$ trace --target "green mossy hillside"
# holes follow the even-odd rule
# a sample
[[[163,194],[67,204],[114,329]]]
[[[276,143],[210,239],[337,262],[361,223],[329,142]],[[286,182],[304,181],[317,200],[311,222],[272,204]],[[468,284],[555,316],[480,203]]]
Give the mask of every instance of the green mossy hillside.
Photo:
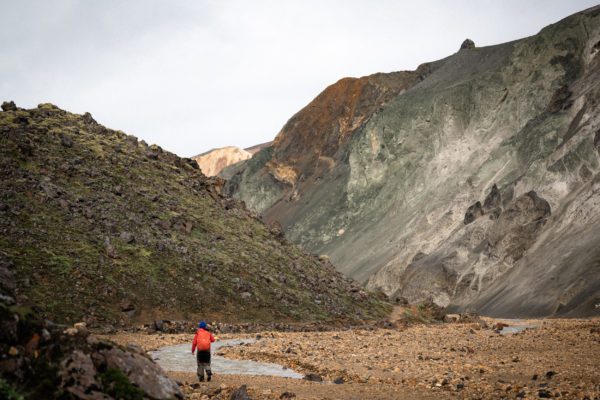
[[[259,220],[240,203],[220,195],[221,181],[205,177],[194,163],[120,132],[108,129],[97,123],[89,114],[75,115],[47,103],[31,110],[8,107],[0,115],[0,258],[13,266],[18,280],[17,301],[36,305],[46,317],[65,322],[85,319],[90,325],[126,324],[157,318],[195,318],[199,316],[233,322],[243,321],[368,319],[382,317],[389,307],[340,275],[328,261],[306,254]]]

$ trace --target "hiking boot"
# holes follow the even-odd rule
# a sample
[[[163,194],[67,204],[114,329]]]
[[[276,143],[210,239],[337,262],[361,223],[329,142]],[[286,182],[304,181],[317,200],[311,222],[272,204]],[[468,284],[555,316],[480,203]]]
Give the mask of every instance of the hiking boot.
[[[210,373],[207,373],[207,382],[210,382],[211,381],[212,373],[208,372]]]
[[[199,382],[204,382],[204,376],[198,376]],[[210,380],[210,377],[207,379]]]

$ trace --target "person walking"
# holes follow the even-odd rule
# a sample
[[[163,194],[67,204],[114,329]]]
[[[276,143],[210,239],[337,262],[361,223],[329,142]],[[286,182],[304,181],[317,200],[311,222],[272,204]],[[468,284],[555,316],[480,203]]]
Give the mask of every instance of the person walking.
[[[192,355],[197,350],[196,354],[197,364],[197,374],[200,382],[204,381],[204,372],[206,372],[206,380],[210,382],[212,374],[210,365],[211,361],[211,343],[215,341],[213,335],[208,331],[206,321],[201,321],[198,326],[197,330],[192,343]]]

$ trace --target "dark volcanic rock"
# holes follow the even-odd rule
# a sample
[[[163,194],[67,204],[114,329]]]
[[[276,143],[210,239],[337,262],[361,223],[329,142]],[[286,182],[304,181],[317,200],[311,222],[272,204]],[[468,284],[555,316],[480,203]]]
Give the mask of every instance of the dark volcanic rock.
[[[87,124],[93,125],[97,124],[96,120],[92,117],[91,113],[87,112],[85,113],[84,113],[82,117],[83,121]]]
[[[308,381],[315,382],[322,382],[323,380],[323,379],[320,375],[313,373],[309,373],[305,375],[304,379]]]
[[[495,209],[501,205],[502,203],[502,199],[501,194],[496,184],[494,184],[491,189],[489,194],[486,197],[484,201],[483,207],[485,211],[487,211]]]
[[[3,111],[16,111],[17,109],[16,105],[15,105],[14,101],[10,101],[8,102],[6,101],[2,103],[1,107]]]
[[[467,49],[473,49],[475,48],[475,44],[473,40],[467,38],[467,39],[464,40],[460,47],[460,50]]]
[[[484,215],[484,213],[483,208],[480,201],[477,201],[477,202],[470,206],[467,210],[464,217],[464,224],[466,225],[471,223],[477,219],[478,218]]]

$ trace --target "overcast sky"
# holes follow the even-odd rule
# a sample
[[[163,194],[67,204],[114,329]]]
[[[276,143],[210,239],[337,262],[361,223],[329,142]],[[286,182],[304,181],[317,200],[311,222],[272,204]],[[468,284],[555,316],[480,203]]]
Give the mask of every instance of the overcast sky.
[[[47,101],[76,113],[91,112],[97,121],[110,128],[122,130],[183,156],[191,156],[216,147],[231,145],[246,147],[273,139],[286,121],[328,85],[343,77],[416,68],[421,63],[442,58],[455,52],[466,37],[473,39],[477,46],[496,44],[536,34],[542,27],[595,4],[587,0],[409,1],[282,1],[150,1],[0,0],[0,100],[14,100],[18,106],[30,108]]]

